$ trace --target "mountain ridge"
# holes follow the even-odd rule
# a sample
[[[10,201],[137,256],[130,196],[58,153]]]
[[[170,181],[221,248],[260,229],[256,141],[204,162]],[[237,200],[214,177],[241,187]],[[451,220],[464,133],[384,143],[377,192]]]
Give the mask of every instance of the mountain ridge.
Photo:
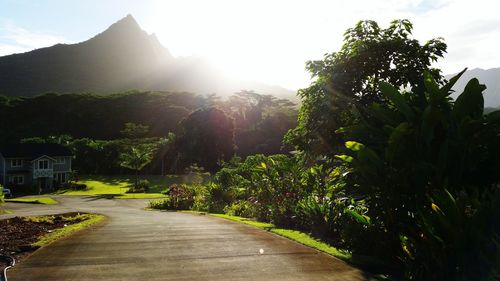
[[[481,84],[485,84],[487,88],[483,93],[485,103],[485,107],[496,108],[500,108],[500,68],[491,68],[489,69],[475,68],[466,71],[453,87],[454,92],[451,96],[455,98],[461,93],[462,93],[467,83],[473,78],[477,78]],[[450,74],[445,76],[446,79],[449,79],[458,73],[454,74]]]
[[[185,58],[174,58],[167,48],[162,45],[154,33],[150,34],[143,30],[133,16],[129,14],[111,25],[102,32],[84,41],[72,44],[57,44],[53,46],[33,50],[28,52],[0,57],[0,94],[8,96],[32,96],[50,92],[64,93],[93,92],[99,94],[108,94],[131,90],[192,92],[204,94],[215,93],[222,95],[228,95],[241,90],[255,90],[262,94],[272,94],[280,98],[297,99],[295,92],[281,87],[271,86],[262,83],[238,82],[232,81],[217,73],[212,67],[202,60],[191,57]]]

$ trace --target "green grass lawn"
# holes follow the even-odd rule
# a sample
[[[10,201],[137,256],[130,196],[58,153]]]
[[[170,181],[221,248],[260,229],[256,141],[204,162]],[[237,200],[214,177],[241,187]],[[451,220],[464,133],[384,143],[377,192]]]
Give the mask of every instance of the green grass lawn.
[[[132,199],[137,198],[150,199],[166,197],[160,193],[173,183],[180,184],[191,184],[195,179],[191,176],[178,175],[156,176],[141,176],[140,179],[147,179],[150,183],[150,190],[146,193],[125,193],[134,184],[134,176],[111,176],[89,175],[80,177],[79,183],[88,185],[86,190],[64,190],[56,192],[56,194],[67,195],[93,195],[100,196],[104,198],[109,198]],[[209,178],[204,175],[201,179],[205,181]]]
[[[21,198],[9,199],[5,199],[5,202],[19,203],[23,203],[40,204],[53,205],[58,204],[58,201],[55,200],[49,197],[30,197],[28,198]]]

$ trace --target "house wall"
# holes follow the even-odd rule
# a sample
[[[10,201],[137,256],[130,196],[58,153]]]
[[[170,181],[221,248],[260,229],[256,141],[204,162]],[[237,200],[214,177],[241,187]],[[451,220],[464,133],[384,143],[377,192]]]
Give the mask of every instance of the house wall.
[[[21,186],[31,186],[33,181],[30,171],[32,167],[30,159],[26,158],[5,158],[0,162],[5,163],[5,176],[2,175],[2,180],[4,184],[7,188],[12,188],[12,186],[9,182],[9,176],[19,175],[24,177],[24,182]],[[22,166],[12,166],[12,159],[22,159]]]
[[[25,172],[18,172],[20,173],[12,172],[8,172],[6,176],[6,186],[12,188],[12,184],[9,183],[9,176],[13,176],[22,175],[24,178],[24,184],[18,186],[25,188],[23,187],[28,187],[32,186],[33,182],[33,177],[32,179],[31,173]]]
[[[32,161],[33,165],[32,176],[35,179],[42,177],[44,177],[53,178],[54,170],[54,162],[53,158],[50,158],[46,156],[42,156],[42,157],[36,159]],[[46,169],[38,169],[41,161],[49,163]]]
[[[31,163],[30,159],[22,158],[6,158],[6,167],[7,173],[18,171],[23,171],[30,170],[32,166]],[[22,165],[18,167],[12,166],[12,161],[10,161],[14,159],[21,159],[22,161]]]
[[[66,156],[62,157],[53,157],[56,158],[62,158],[64,159],[64,163],[60,164],[54,163],[53,168],[54,172],[70,172],[71,170],[71,163],[72,157]]]

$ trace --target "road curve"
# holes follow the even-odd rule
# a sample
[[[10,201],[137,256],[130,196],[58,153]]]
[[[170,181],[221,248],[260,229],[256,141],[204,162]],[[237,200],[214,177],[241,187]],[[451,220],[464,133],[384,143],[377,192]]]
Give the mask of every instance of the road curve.
[[[42,205],[6,203],[6,208],[14,211],[14,215],[0,216],[1,219],[13,216],[34,215],[75,211],[102,213],[109,218],[103,223],[80,232],[40,249],[8,272],[9,281],[48,280],[371,280],[369,275],[335,258],[276,235],[253,227],[214,217],[173,212],[145,211],[141,209],[147,204],[147,200],[131,199],[117,199],[113,200],[90,197],[58,196],[59,205]],[[260,249],[264,250],[263,254],[258,253]]]

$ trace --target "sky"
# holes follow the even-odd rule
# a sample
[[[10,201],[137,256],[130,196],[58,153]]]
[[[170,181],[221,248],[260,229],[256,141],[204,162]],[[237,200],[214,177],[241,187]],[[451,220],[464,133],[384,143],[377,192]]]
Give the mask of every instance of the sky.
[[[277,85],[294,90],[308,86],[311,80],[304,67],[306,61],[321,59],[323,54],[338,51],[342,45],[343,33],[360,20],[368,19],[377,21],[382,28],[387,27],[392,19],[409,19],[414,25],[414,37],[423,43],[435,37],[443,37],[448,45],[448,53],[435,65],[443,70],[444,74],[455,73],[466,67],[487,69],[500,66],[500,0],[351,0],[347,1],[329,0],[204,0],[0,0],[0,56],[27,51],[60,43],[74,43],[86,40],[103,31],[112,24],[128,14],[132,14],[141,27],[149,33],[155,33],[161,42],[176,57],[196,56],[205,59],[227,76],[237,79],[263,82],[272,85]]]

